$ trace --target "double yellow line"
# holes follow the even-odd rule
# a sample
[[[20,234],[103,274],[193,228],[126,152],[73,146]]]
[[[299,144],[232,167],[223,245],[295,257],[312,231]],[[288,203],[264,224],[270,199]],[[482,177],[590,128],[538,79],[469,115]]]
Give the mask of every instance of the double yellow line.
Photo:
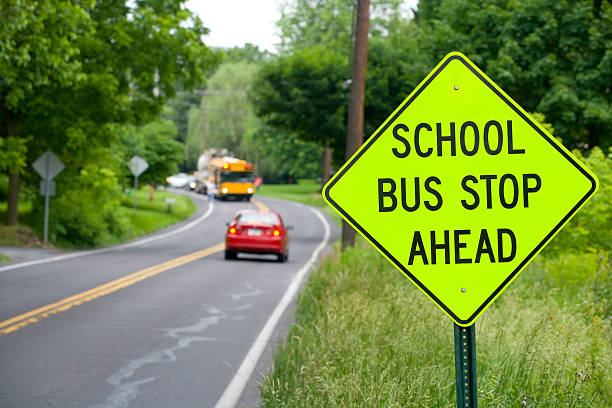
[[[211,247],[150,267],[83,292],[14,317],[0,323],[0,335],[8,334],[28,325],[81,304],[109,294],[126,287],[163,272],[180,266],[224,250],[226,244],[220,243]]]

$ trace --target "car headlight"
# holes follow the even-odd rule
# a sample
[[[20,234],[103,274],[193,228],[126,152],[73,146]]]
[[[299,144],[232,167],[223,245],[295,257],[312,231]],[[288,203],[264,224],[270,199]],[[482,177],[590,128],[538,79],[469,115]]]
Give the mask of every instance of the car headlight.
[[[196,183],[194,182],[192,182],[189,184],[190,188],[195,189],[196,187]]]
[[[221,190],[223,194],[227,194],[228,193],[228,189],[226,188],[222,188],[222,190]]]
[[[248,193],[251,194],[253,193],[253,189],[249,187],[247,190]]]

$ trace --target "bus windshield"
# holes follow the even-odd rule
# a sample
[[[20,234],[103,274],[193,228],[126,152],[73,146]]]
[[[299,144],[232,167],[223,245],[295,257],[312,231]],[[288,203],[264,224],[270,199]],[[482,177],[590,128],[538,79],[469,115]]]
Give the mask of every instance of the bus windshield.
[[[221,182],[241,182],[243,183],[252,182],[253,176],[252,178],[253,172],[240,172],[226,171],[221,172]]]

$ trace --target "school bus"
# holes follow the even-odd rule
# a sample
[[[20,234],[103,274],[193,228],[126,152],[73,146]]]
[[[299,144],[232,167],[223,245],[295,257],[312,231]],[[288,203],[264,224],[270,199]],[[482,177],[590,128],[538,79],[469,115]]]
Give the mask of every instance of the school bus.
[[[221,200],[225,200],[230,198],[249,201],[254,191],[253,178],[254,180],[253,165],[244,160],[231,157],[217,157],[210,160],[209,165],[209,174],[216,186],[216,191],[215,196]]]

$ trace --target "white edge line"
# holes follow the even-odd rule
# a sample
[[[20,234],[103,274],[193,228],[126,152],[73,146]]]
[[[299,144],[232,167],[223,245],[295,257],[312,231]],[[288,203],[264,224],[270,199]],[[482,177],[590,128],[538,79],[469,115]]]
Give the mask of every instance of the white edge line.
[[[284,295],[272,313],[256,339],[247,354],[234,376],[232,380],[215,406],[215,408],[234,408],[249,380],[261,355],[269,341],[278,322],[298,290],[301,282],[306,274],[317,260],[319,254],[327,244],[330,237],[330,227],[328,222],[318,209],[307,207],[322,221],[325,231],[324,238],[315,250],[306,264],[304,264],[294,277]]]
[[[203,215],[189,223],[179,228],[160,234],[127,243],[100,249],[80,251],[67,254],[18,263],[0,267],[0,272],[36,265],[52,262],[80,257],[95,254],[106,253],[106,252],[139,246],[145,244],[180,233],[191,228],[199,223],[203,221],[211,215],[214,208],[214,203],[210,202],[207,210]]]

